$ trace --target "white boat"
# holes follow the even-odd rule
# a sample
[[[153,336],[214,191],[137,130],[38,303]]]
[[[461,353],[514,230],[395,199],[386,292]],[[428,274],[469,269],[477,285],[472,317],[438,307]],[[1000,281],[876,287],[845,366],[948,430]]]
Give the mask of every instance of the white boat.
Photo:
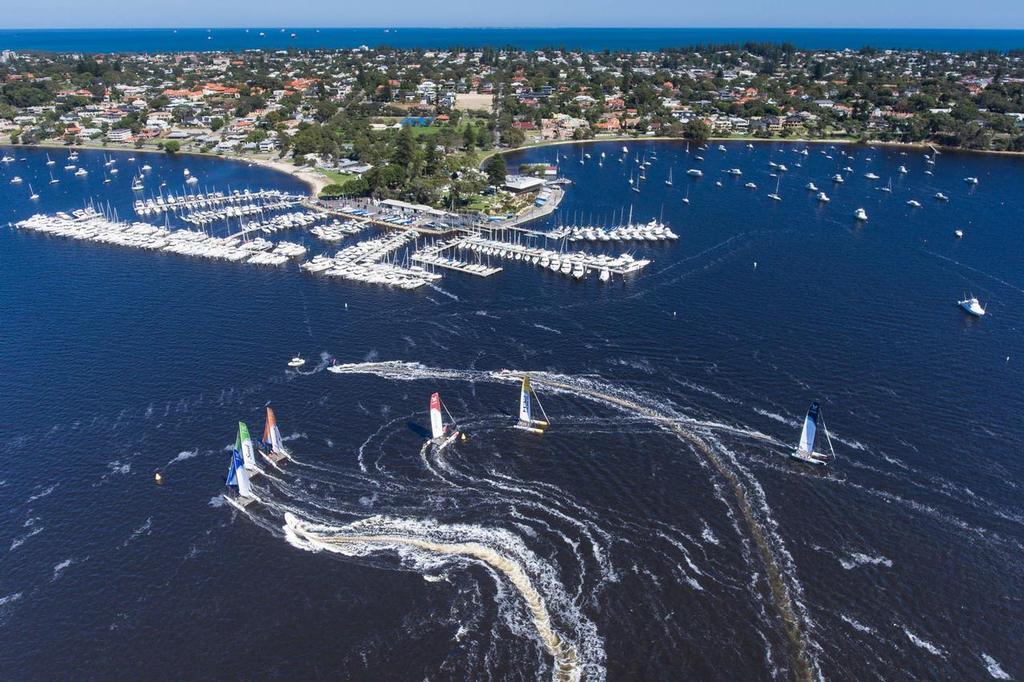
[[[790,453],[790,457],[801,462],[818,466],[823,466],[836,457],[817,402],[813,402],[807,412],[803,426],[799,443],[796,450]],[[815,452],[814,449],[819,423],[824,431],[829,448],[830,454]]]
[[[0,162],[5,163],[12,163],[16,160],[15,157],[8,155],[4,155],[1,159],[0,157]]]
[[[964,178],[964,181],[969,184],[973,185],[977,185],[979,181],[977,177],[971,177],[973,176]]]
[[[298,368],[303,366],[307,361],[299,355],[294,356],[287,364],[289,368]]]
[[[22,178],[19,176],[14,176],[11,180],[11,184],[19,184],[22,182]]]
[[[719,144],[717,149],[720,151],[724,152],[727,151],[725,146],[721,144]]]
[[[782,201],[781,197],[778,193],[781,180],[781,175],[777,179],[777,184],[775,192],[768,194],[768,197],[775,201]]]
[[[543,434],[545,430],[550,424],[541,404],[530,384],[529,377],[525,374],[521,386],[519,410],[519,419],[514,428],[539,434]],[[535,419],[533,415],[533,402],[536,402],[543,419]]]
[[[907,174],[908,170],[905,166],[901,165],[900,167],[899,165],[899,172],[902,174]]]
[[[697,169],[688,169],[687,174],[693,177],[701,177],[703,176],[703,172],[701,170]]]
[[[607,282],[610,278],[610,271],[607,269],[602,269],[599,274],[599,281],[603,282]]]
[[[859,221],[867,221],[868,219],[865,209],[861,208],[855,209],[854,215],[855,219]]]
[[[864,177],[870,180],[875,180],[879,179],[880,176],[872,172],[869,172],[864,175]]]
[[[440,447],[444,447],[456,439],[460,434],[454,423],[454,419],[449,412],[448,415],[452,422],[450,431],[448,426],[444,423],[441,410],[444,409],[447,414],[447,408],[444,408],[438,392],[431,394],[429,409],[431,425],[431,435],[434,442],[438,443]]]
[[[983,317],[986,313],[986,309],[974,295],[959,301],[958,300],[958,305],[969,314],[976,317]]]
[[[841,184],[845,181],[842,175],[838,173],[834,175],[832,179],[834,183]]]
[[[665,183],[668,187],[673,185],[672,174],[672,169],[670,168],[669,174],[667,180],[666,178]]]
[[[88,172],[85,168],[80,168],[75,172],[75,176],[82,177],[87,176]]]
[[[262,445],[261,454],[274,465],[282,459],[291,457],[289,451],[284,447],[282,437],[273,410],[267,405],[266,412],[266,422],[261,445]]]
[[[806,186],[807,191],[817,192],[819,190],[813,182],[808,182]]]
[[[45,165],[50,166],[55,165],[56,162],[49,157],[48,152],[46,155],[47,160]]]
[[[29,185],[30,195],[30,200],[38,200],[39,198],[39,194],[35,193],[32,188],[30,183]]]
[[[935,199],[941,201],[947,201],[949,200],[948,196],[947,196],[941,192],[937,192],[934,196]]]
[[[817,200],[820,202],[826,203],[830,201],[830,199],[826,194],[826,193],[822,191],[820,192],[819,192],[817,196]]]
[[[757,189],[757,185],[753,182],[748,182],[745,184],[745,188],[755,190],[753,189]]]
[[[189,177],[191,174],[189,169],[187,168],[185,168],[183,172],[183,174],[185,177]]]
[[[132,180],[134,181],[131,186],[132,191],[139,192],[143,191],[144,188],[142,176],[139,176]]]
[[[726,171],[729,175],[740,176],[742,175],[742,171],[738,168],[733,168]]]
[[[230,487],[236,487],[238,492],[238,498],[233,498],[225,494],[224,498],[234,506],[243,510],[248,503],[255,500],[248,473],[244,464],[243,455],[237,450],[233,450],[225,484]]]
[[[193,176],[190,176],[186,181],[186,183],[190,185],[194,185],[198,183],[199,181],[197,177]]]
[[[152,169],[151,165],[145,164],[141,167],[142,172],[143,171],[151,171]]]
[[[959,239],[963,238],[963,231],[959,229],[955,230],[954,234],[957,239]]]
[[[908,206],[915,208],[919,208],[921,207],[921,203],[917,200],[911,199],[906,202]]]

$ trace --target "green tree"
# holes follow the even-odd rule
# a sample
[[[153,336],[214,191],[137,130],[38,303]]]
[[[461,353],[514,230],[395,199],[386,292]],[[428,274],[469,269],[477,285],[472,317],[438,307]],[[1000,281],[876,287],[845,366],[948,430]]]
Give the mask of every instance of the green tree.
[[[180,149],[180,142],[176,140],[169,140],[163,143],[163,148],[166,153],[171,154],[177,153]]]
[[[507,164],[503,154],[495,154],[487,160],[484,166],[484,170],[487,175],[490,184],[497,187],[501,186],[505,181],[507,173]]]

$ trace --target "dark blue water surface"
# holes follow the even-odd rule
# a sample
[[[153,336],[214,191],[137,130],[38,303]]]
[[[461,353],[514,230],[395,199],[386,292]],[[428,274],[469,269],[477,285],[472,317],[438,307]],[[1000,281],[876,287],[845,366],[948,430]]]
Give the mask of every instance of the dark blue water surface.
[[[347,557],[288,543],[284,512],[336,527],[399,528],[406,537],[487,544],[521,565],[546,602],[553,627],[578,653],[584,679],[790,679],[803,648],[812,670],[840,679],[982,679],[1024,675],[1022,594],[1024,389],[1024,159],[943,152],[929,177],[922,152],[848,147],[852,160],[825,146],[727,144],[725,152],[661,142],[633,142],[623,163],[620,143],[591,144],[582,166],[578,147],[536,149],[515,154],[509,163],[557,160],[573,184],[559,214],[570,221],[662,216],[682,238],[673,244],[593,246],[654,260],[644,273],[603,285],[593,276],[580,282],[514,261],[490,279],[449,274],[435,286],[411,293],[305,275],[295,266],[264,268],[126,250],[0,228],[0,397],[0,669],[10,678],[246,679],[552,679],[552,662],[511,582],[475,559],[390,546],[351,546]],[[129,216],[131,162],[119,151],[120,178],[104,186],[102,152],[81,152],[88,179],[72,178],[57,151],[59,185],[49,185],[45,151],[17,148],[0,173],[0,221],[80,207],[87,198]],[[243,516],[219,498],[238,419],[259,434],[270,402],[297,460],[254,482],[264,503]],[[185,166],[207,186],[301,188],[289,177],[213,158],[138,156],[153,166],[147,192],[180,189]],[[485,374],[503,368],[558,374],[571,391],[540,393],[554,426],[541,438],[509,428],[517,390]],[[826,472],[811,472],[788,461],[806,406],[819,399],[839,458]],[[436,389],[471,435],[441,456],[421,451],[428,396]],[[771,556],[797,619],[797,645],[786,635],[763,557]],[[390,359],[414,364],[385,377],[373,365],[343,376],[321,370],[331,356],[346,364]],[[636,156],[656,152],[640,194],[628,190]],[[972,291],[989,307],[984,319],[969,319],[955,304]],[[775,203],[771,162],[787,164]],[[311,360],[299,374],[284,367],[296,351]],[[811,180],[833,197],[822,205],[803,187]],[[840,186],[828,179],[848,163],[854,170]],[[336,249],[292,232],[320,252]],[[869,223],[853,222],[856,207],[866,208]],[[27,182],[43,196],[30,203]]]
[[[747,42],[792,43],[799,48],[836,50],[865,47],[951,51],[984,50],[1006,51],[1024,48],[1024,30],[931,29],[718,28],[320,28],[267,28],[169,29],[0,29],[0,49],[99,53],[122,52],[158,52],[302,48],[353,48],[361,45],[406,48],[429,48],[507,46],[523,49],[562,47],[571,49],[633,51],[701,45],[741,44]]]

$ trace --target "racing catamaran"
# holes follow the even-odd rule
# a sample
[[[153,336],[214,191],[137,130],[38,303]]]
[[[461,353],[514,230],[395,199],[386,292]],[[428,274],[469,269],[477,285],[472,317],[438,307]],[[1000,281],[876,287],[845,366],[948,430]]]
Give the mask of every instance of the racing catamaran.
[[[817,402],[813,402],[808,411],[804,423],[798,448],[789,455],[794,459],[805,463],[823,466],[836,457]],[[824,431],[830,454],[825,454],[813,451],[819,423]]]
[[[543,435],[545,429],[549,426],[548,418],[535,392],[531,387],[528,375],[524,375],[521,387],[519,410],[519,420],[515,426],[515,428]],[[544,419],[533,419],[533,401],[535,401]]]
[[[444,448],[456,440],[461,435],[456,426],[454,418],[441,401],[439,393],[435,392],[431,396],[429,405],[429,409],[431,425],[431,440],[438,445],[439,448]],[[445,424],[443,420],[442,408],[451,420],[451,424]]]
[[[262,440],[262,448],[259,453],[274,466],[283,459],[290,458],[290,452],[284,447],[282,438],[276,420],[273,410],[268,406],[266,409],[266,422]]]
[[[253,493],[248,473],[244,464],[243,455],[236,449],[233,451],[225,484],[230,487],[237,487],[238,493],[237,498],[224,493],[224,498],[236,508],[243,509],[257,499]]]
[[[258,472],[255,461],[255,451],[254,446],[246,425],[244,422],[239,422],[239,428],[234,449],[241,454],[244,467],[249,473]]]

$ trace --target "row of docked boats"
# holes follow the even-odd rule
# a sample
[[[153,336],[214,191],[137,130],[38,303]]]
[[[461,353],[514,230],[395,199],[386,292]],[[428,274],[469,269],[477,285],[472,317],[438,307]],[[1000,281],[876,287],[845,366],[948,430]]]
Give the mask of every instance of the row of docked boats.
[[[279,198],[274,200],[262,201],[254,201],[249,203],[233,204],[211,209],[193,210],[180,216],[181,221],[199,226],[203,226],[231,219],[263,214],[269,212],[284,211],[295,207],[300,202],[300,198]]]
[[[454,270],[470,274],[486,277],[501,272],[502,268],[483,263],[478,259],[476,263],[443,254],[448,250],[457,247],[462,238],[454,238],[433,243],[418,250],[411,257],[413,261],[435,267]]]
[[[136,199],[133,206],[138,215],[158,214],[170,211],[212,209],[235,204],[243,204],[284,200],[295,202],[301,201],[302,197],[277,190],[267,189],[252,191],[247,189],[228,192],[215,191],[207,193],[162,194],[146,199]]]
[[[77,209],[70,214],[61,212],[51,215],[37,214],[14,224],[17,228],[70,239],[205,258],[265,265],[284,265],[290,258],[304,256],[306,247],[286,242],[277,244],[261,239],[245,241],[238,237],[215,237],[193,230],[175,230],[140,222],[131,223],[112,220],[92,208]]]
[[[647,223],[635,224],[629,223],[609,228],[592,226],[561,226],[547,233],[547,238],[560,239],[565,239],[570,242],[648,241],[652,242],[663,241],[673,241],[678,239],[678,235],[662,222],[654,220]]]
[[[624,254],[614,257],[602,254],[595,255],[584,252],[574,252],[556,251],[544,248],[488,239],[478,234],[461,239],[457,247],[488,256],[516,260],[581,280],[589,273],[597,271],[599,280],[603,282],[608,281],[614,273],[622,275],[641,270],[649,264],[651,260],[634,258],[631,254]]]
[[[316,226],[310,229],[310,234],[323,241],[330,242],[339,242],[347,236],[356,235],[364,229],[367,223],[364,221],[350,220],[342,221],[335,219],[330,223]]]
[[[413,231],[404,231],[357,243],[339,251],[333,256],[319,255],[299,266],[305,272],[343,279],[404,289],[416,289],[442,277],[416,265],[401,264],[389,259],[399,250],[415,241],[417,234]]]

